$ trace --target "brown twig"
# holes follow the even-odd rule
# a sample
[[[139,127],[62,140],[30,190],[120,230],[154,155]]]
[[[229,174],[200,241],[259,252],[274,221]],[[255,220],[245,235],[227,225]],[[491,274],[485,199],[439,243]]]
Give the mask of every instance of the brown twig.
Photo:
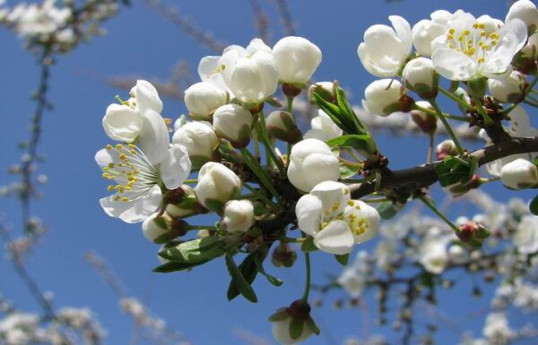
[[[211,33],[205,32],[200,29],[184,16],[178,13],[177,9],[170,8],[163,5],[160,0],[145,0],[146,4],[155,11],[175,24],[185,33],[193,38],[197,42],[215,52],[220,53],[228,45],[215,39]]]

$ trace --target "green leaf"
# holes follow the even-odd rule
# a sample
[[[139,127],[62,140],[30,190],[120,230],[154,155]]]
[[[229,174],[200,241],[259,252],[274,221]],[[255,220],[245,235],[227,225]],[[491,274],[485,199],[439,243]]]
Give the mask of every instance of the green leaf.
[[[293,339],[297,339],[302,335],[304,328],[304,321],[300,319],[296,318],[292,318],[289,325],[289,333],[291,338]]]
[[[282,280],[267,273],[265,271],[263,267],[263,262],[260,261],[260,256],[256,253],[252,253],[254,254],[250,254],[254,257],[254,261],[257,268],[257,271],[263,275],[269,282],[275,286],[280,286],[284,283],[283,282]]]
[[[340,147],[347,147],[358,148],[365,147],[371,138],[369,135],[363,134],[350,134],[348,135],[344,135],[327,140],[326,143],[331,147],[337,146]]]
[[[334,255],[334,256],[338,262],[342,265],[346,266],[348,262],[349,258],[349,252],[348,254],[336,255]]]
[[[337,100],[337,103],[340,108],[353,123],[355,128],[354,132],[349,132],[347,133],[360,134],[367,134],[368,132],[366,127],[361,123],[359,119],[353,111],[352,107],[348,101],[344,91],[341,87],[337,87],[335,91]]]
[[[380,215],[381,218],[386,220],[390,219],[396,215],[402,208],[403,207],[399,205],[395,205],[392,201],[388,201],[380,203],[375,207]]]
[[[194,263],[174,262],[168,262],[159,266],[156,267],[151,271],[155,272],[160,273],[167,273],[179,271],[189,270],[195,267],[203,264],[207,262],[208,261],[203,261]]]
[[[310,317],[306,320],[306,324],[307,326],[314,334],[319,335],[320,333],[319,327],[317,325],[314,320]]]
[[[358,173],[361,168],[361,165],[357,164],[349,165],[351,164],[342,164],[341,162],[340,167],[340,179],[346,179],[350,178],[354,176]]]
[[[197,239],[181,243],[176,246],[168,248],[162,252],[161,256],[176,262],[189,263],[206,262],[225,254],[224,243],[220,238],[214,237],[206,237],[208,238]]]
[[[529,207],[529,209],[532,214],[537,215],[538,215],[538,196],[537,196],[530,202]]]
[[[246,278],[243,275],[240,269],[236,265],[232,257],[229,253],[226,253],[225,258],[226,266],[231,277],[232,281],[228,290],[228,294],[227,294],[229,301],[235,297],[230,298],[231,293],[230,292],[232,285],[232,283],[242,296],[243,295],[248,301],[255,303],[257,302],[257,297],[254,291],[250,285],[254,279],[256,274],[254,272],[251,282],[248,282]],[[257,272],[257,270],[254,271]]]
[[[460,183],[464,185],[468,183],[478,168],[478,162],[475,157],[470,157],[465,159],[460,157],[447,156],[444,160],[435,166],[435,171],[439,179],[441,186],[446,187],[458,183]]]

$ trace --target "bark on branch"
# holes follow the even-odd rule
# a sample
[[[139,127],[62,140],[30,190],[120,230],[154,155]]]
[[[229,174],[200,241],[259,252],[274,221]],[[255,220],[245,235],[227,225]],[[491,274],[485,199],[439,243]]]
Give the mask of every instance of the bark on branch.
[[[395,171],[387,170],[383,172],[380,186],[380,190],[404,188],[403,189],[411,191],[430,186],[438,181],[434,168],[440,161],[429,164]],[[471,155],[477,158],[480,166],[500,158],[515,154],[522,153],[538,152],[538,137],[534,138],[520,138],[516,137],[508,141],[486,147],[472,152]],[[350,185],[352,198],[356,199],[370,194],[374,192],[375,183],[363,183],[359,184]]]

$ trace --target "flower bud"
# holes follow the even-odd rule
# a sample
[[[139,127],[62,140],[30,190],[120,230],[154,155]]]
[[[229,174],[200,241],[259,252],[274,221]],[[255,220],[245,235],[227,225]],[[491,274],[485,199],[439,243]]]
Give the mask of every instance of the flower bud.
[[[262,103],[264,99],[272,95],[276,90],[278,86],[278,80],[279,72],[273,57],[270,53],[259,50],[250,57],[245,57],[239,58],[231,68],[230,77],[228,86],[238,100],[244,103],[255,104]]]
[[[520,102],[524,98],[525,94],[524,90],[528,84],[526,81],[525,76],[519,72],[514,71],[510,74],[505,76],[501,76],[497,79],[488,78],[488,87],[492,96],[501,102],[508,102],[513,103]]]
[[[528,0],[520,0],[513,3],[508,12],[505,19],[505,23],[512,19],[517,18],[521,20],[526,24],[529,29],[529,32],[534,32],[538,25],[538,11],[536,7],[532,1]]]
[[[516,189],[536,188],[538,185],[538,168],[532,163],[522,158],[519,158],[509,163],[504,165],[501,169],[501,180],[504,186],[511,189],[518,190]]]
[[[362,103],[363,108],[369,113],[383,116],[387,116],[394,112],[399,111],[407,112],[411,109],[410,98],[405,93],[405,89],[399,81],[392,79],[381,79],[373,82],[366,87],[365,92],[365,98]]]
[[[538,52],[538,31],[528,37],[528,40],[525,46],[517,53],[512,62],[513,68],[517,70],[526,75],[532,74],[536,70],[537,66]]]
[[[415,92],[424,99],[431,99],[437,96],[438,75],[435,70],[432,60],[424,57],[419,57],[408,62],[405,66],[402,73],[402,81],[407,88]]]
[[[282,266],[287,268],[292,267],[298,256],[288,243],[281,242],[279,246],[278,246],[273,250],[272,255],[271,261],[277,268]]]
[[[412,51],[411,28],[408,22],[403,18],[399,16],[389,16],[389,20],[391,21],[393,28],[383,25],[374,25],[369,27],[364,34],[364,41],[358,46],[357,53],[364,68],[370,73],[379,77],[392,77],[397,75],[405,61]]]
[[[314,44],[303,37],[289,36],[278,41],[273,47],[272,54],[278,67],[279,75],[279,80],[284,83],[288,83],[293,84],[300,88],[304,88],[305,84],[309,81],[311,77],[321,62],[322,56],[321,50]]]
[[[223,213],[223,217],[220,223],[222,229],[229,233],[236,234],[243,233],[247,231],[253,225],[255,221],[254,216],[254,207],[251,201],[247,200],[231,200],[225,204]]]
[[[469,221],[464,223],[459,226],[459,232],[457,232],[457,235],[461,241],[468,244],[474,248],[480,248],[484,239],[490,236],[490,233],[485,227],[478,223],[473,221]]]
[[[166,206],[165,212],[174,218],[185,218],[190,216],[209,212],[198,201],[194,189],[187,185],[182,185],[180,188],[167,192],[164,199]]]
[[[201,121],[196,121],[192,122],[189,122],[177,129],[174,134],[172,139],[172,143],[181,145],[186,148],[190,159],[194,166],[199,167],[211,159],[214,150],[218,147],[219,141],[212,126],[209,122]]]
[[[329,146],[321,140],[311,138],[303,140],[293,146],[289,159],[290,161],[287,172],[288,177],[293,186],[302,191],[308,192],[319,183],[329,180],[332,181],[337,181],[340,175],[339,164],[338,158],[334,156]]]
[[[213,116],[213,126],[218,136],[227,139],[236,148],[243,148],[247,146],[250,140],[250,135],[253,118],[250,112],[237,104],[228,104],[220,107],[216,110]]]
[[[413,121],[421,130],[423,132],[427,134],[433,134],[437,127],[437,117],[433,114],[417,109],[411,110],[411,117]],[[415,103],[422,108],[429,109],[433,110],[433,108],[429,102],[425,101],[419,101]]]
[[[436,146],[436,159],[439,160],[443,160],[447,155],[454,156],[458,154],[458,152],[455,144],[452,140],[448,139],[442,142]]]
[[[272,329],[273,337],[281,344],[287,344],[285,345],[295,344],[305,340],[313,334],[319,335],[319,329],[310,315],[310,311],[311,309],[307,302],[301,300],[297,300],[288,307],[278,309],[269,319],[273,325]]]
[[[305,139],[309,138],[313,138],[318,139],[322,141],[326,141],[333,138],[341,136],[343,132],[341,128],[337,126],[327,113],[320,109],[318,111],[318,116],[313,117],[311,120],[311,130],[307,131],[304,136]]]
[[[420,55],[425,56],[431,56],[431,44],[434,39],[446,33],[447,29],[446,27],[449,19],[453,15],[449,12],[444,10],[439,10],[433,12],[430,16],[431,20],[424,19],[416,23],[413,27],[411,32],[413,44]]]
[[[334,103],[336,98],[335,91],[335,86],[333,82],[324,81],[326,82],[318,82],[310,86],[308,90],[308,99],[310,103],[314,103],[312,97],[312,93],[316,93],[322,98],[328,102]]]
[[[208,209],[217,213],[222,212],[224,205],[227,201],[235,198],[239,196],[242,184],[238,176],[231,170],[222,164],[213,162],[208,162],[202,166],[199,172],[198,183],[195,188],[195,192],[199,202]]]
[[[225,104],[229,100],[226,91],[216,86],[209,82],[200,82],[190,86],[185,92],[184,97],[185,104],[191,117],[196,120],[209,120],[212,113],[219,107]]]
[[[142,224],[142,228],[144,236],[150,241],[159,244],[165,243],[177,237],[185,234],[185,230],[184,227],[186,223],[182,221],[175,221],[169,216],[165,214],[159,217],[157,212],[146,219],[144,221]]]
[[[286,111],[276,110],[269,114],[266,120],[267,129],[270,135],[275,138],[291,144],[294,144],[301,140],[302,140],[302,134],[296,125],[294,115]]]

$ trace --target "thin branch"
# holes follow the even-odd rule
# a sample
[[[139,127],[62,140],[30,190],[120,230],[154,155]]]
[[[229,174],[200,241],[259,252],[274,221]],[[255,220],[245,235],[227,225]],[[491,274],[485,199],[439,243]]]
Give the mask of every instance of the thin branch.
[[[14,250],[10,250],[11,257],[10,260],[16,273],[27,287],[34,298],[42,308],[44,313],[44,319],[51,320],[55,318],[55,313],[51,304],[39,287],[36,281],[31,276],[22,262],[22,259],[18,252]],[[7,229],[0,223],[0,235],[6,244],[12,243],[12,239]]]
[[[428,187],[439,180],[435,172],[435,166],[440,162],[435,162],[431,164],[419,166],[412,168],[393,171],[387,170],[383,172],[380,189],[403,188],[411,193],[421,188]],[[477,150],[471,153],[473,157],[477,158],[480,166],[498,159],[517,153],[525,153],[536,152],[538,147],[538,137],[534,138],[514,138],[510,141],[504,142]],[[374,192],[374,183],[364,183],[362,184],[355,184],[350,186],[353,198],[359,198],[370,194]]]
[[[294,22],[291,16],[288,5],[286,0],[273,0],[277,7],[280,15],[282,19],[283,27],[284,25],[285,34],[288,36],[295,36],[296,32]]]
[[[184,16],[179,14],[177,10],[163,5],[160,0],[145,0],[147,5],[158,13],[178,26],[182,31],[193,38],[196,42],[220,54],[227,45],[224,43],[215,39],[211,33],[205,32],[200,29]]]
[[[253,11],[255,19],[255,24],[258,31],[259,38],[261,38],[266,44],[270,44],[270,37],[268,27],[269,29],[269,18],[262,8],[257,0],[250,0],[249,2]]]

